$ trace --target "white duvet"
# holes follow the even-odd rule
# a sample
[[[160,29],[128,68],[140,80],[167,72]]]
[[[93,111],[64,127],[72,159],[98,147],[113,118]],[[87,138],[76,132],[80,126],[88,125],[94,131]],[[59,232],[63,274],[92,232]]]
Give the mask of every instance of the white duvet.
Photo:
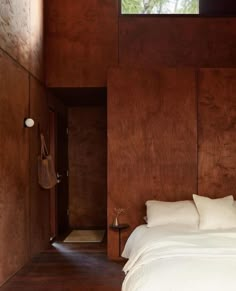
[[[143,225],[137,228],[131,235],[127,242],[122,257],[130,258],[123,269],[126,274],[122,287],[122,291],[236,291],[236,229],[224,231],[191,231],[182,227],[174,226],[155,227],[149,228]]]

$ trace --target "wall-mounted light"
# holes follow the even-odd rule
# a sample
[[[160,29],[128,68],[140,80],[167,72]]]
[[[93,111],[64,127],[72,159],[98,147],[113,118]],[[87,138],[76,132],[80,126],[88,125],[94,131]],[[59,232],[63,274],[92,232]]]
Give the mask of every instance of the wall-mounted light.
[[[29,128],[33,127],[35,122],[34,121],[32,118],[25,118],[24,121],[24,126],[28,128]]]

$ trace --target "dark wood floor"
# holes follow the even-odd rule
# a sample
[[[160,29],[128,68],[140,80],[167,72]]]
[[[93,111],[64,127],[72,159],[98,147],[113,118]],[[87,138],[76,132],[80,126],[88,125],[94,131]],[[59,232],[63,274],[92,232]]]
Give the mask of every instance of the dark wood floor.
[[[59,242],[55,242],[49,249],[43,252],[32,260],[29,264],[25,266],[4,285],[0,289],[2,291],[53,291],[109,291],[120,291],[122,282],[124,276],[122,270],[124,263],[120,262],[113,262],[108,260],[106,254],[106,245],[97,243],[91,244],[67,244]]]

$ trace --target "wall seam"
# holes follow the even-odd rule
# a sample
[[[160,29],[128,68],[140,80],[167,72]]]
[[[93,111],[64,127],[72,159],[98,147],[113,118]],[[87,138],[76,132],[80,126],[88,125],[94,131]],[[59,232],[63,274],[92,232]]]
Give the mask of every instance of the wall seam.
[[[31,72],[24,66],[15,58],[4,49],[1,47],[0,46],[0,50],[10,58],[15,63],[22,69],[37,80],[39,83],[45,87],[45,85],[44,81],[41,80]]]

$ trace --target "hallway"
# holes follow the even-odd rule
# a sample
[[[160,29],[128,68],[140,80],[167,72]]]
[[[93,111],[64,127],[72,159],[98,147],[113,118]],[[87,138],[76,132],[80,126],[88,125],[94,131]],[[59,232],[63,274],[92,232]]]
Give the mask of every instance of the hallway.
[[[119,262],[113,262],[108,260],[106,254],[106,244],[74,244],[55,242],[51,247],[34,258],[30,263],[25,266],[4,285],[0,289],[2,291],[47,291],[51,290],[60,291],[113,291],[120,291],[123,278],[123,274],[122,269],[123,263]]]

